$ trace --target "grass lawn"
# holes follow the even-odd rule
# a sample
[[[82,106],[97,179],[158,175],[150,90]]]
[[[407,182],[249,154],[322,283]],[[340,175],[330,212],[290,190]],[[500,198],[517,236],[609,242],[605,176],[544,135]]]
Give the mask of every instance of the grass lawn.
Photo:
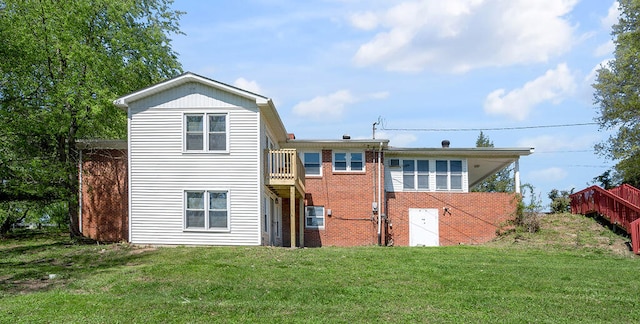
[[[501,244],[428,248],[379,247],[295,249],[260,247],[179,247],[145,248],[120,244],[106,245],[82,245],[71,243],[64,233],[19,235],[0,241],[0,322],[20,323],[59,322],[87,323],[174,322],[419,322],[423,323],[458,322],[549,322],[582,322],[639,323],[640,258],[587,245],[578,238],[564,245],[545,246],[521,243],[534,238],[523,235],[507,239]]]

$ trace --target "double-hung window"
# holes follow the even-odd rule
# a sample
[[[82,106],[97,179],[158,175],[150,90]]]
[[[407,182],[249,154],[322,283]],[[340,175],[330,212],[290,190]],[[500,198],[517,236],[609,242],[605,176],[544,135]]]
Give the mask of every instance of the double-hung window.
[[[185,126],[184,143],[185,151],[204,152],[222,152],[227,151],[227,142],[228,134],[227,119],[227,114],[214,113],[208,114],[200,113],[202,114],[185,114],[184,119]]]
[[[229,208],[228,191],[185,191],[185,229],[192,229],[217,230],[229,230]]]
[[[333,157],[333,171],[359,172],[364,171],[364,152],[334,152]]]
[[[321,160],[321,152],[302,152],[302,158],[305,169],[305,174],[308,176],[321,176],[321,165],[322,167]]]
[[[429,190],[429,160],[403,160],[403,189],[408,190]]]
[[[324,206],[305,206],[305,224],[306,228],[324,229]]]
[[[436,160],[436,190],[462,190],[462,160]]]

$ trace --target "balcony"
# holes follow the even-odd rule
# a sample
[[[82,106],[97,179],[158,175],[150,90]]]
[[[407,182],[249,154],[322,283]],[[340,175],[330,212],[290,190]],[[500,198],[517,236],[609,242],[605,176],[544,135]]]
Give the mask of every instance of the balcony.
[[[279,150],[265,150],[265,181],[266,185],[276,192],[281,197],[291,197],[291,188],[295,188],[295,196],[300,198],[304,197],[305,189],[305,171],[304,166],[299,157],[295,149],[281,149]]]

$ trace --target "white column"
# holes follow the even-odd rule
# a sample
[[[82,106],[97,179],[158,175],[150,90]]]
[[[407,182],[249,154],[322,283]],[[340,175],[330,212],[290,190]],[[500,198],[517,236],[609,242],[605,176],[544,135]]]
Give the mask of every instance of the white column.
[[[520,193],[521,192],[520,185],[521,187],[520,180],[519,161],[519,158],[517,158],[514,163],[514,169],[515,191],[516,193]]]

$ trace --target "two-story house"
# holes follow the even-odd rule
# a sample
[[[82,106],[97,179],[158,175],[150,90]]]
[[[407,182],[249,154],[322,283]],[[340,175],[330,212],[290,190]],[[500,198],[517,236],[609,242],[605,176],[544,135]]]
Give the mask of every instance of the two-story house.
[[[492,239],[498,229],[514,216],[518,193],[473,193],[469,188],[515,161],[516,188],[519,188],[518,158],[533,153],[530,148],[390,148],[388,140],[371,139],[303,140],[288,134],[273,103],[269,98],[191,73],[185,74],[117,99],[114,103],[128,113],[128,141],[86,141],[82,143],[83,157],[81,164],[81,229],[86,236],[105,241],[126,240],[135,244],[318,246],[343,246],[384,244],[407,245],[441,245],[482,243]]]

